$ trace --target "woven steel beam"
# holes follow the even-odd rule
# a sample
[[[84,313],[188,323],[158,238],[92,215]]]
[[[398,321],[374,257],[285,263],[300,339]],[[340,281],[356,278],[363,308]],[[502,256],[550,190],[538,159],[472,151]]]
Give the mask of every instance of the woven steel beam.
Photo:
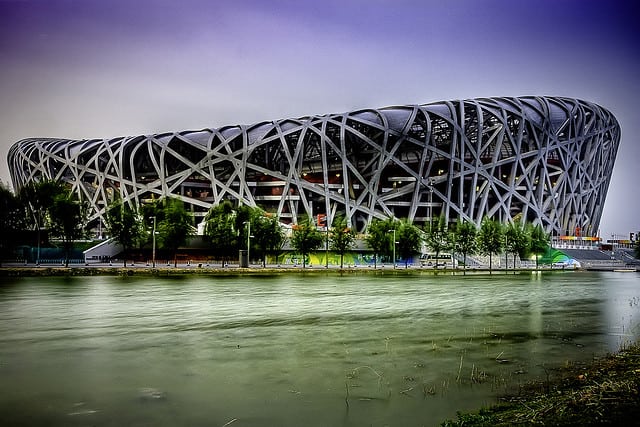
[[[68,182],[79,197],[90,205],[91,219],[103,218],[107,208],[117,194],[128,203],[139,205],[166,195],[180,198],[200,218],[211,207],[225,200],[251,206],[258,206],[277,215],[285,223],[296,223],[301,215],[325,214],[330,225],[336,215],[345,215],[349,224],[362,231],[373,218],[404,217],[419,225],[438,215],[478,223],[487,215],[502,221],[533,222],[556,234],[597,233],[620,137],[620,125],[610,112],[594,103],[563,97],[522,97],[514,98],[486,98],[400,106],[258,123],[254,125],[109,139],[74,140],[39,138],[24,139],[11,146],[8,161],[15,190],[34,180],[53,179]]]

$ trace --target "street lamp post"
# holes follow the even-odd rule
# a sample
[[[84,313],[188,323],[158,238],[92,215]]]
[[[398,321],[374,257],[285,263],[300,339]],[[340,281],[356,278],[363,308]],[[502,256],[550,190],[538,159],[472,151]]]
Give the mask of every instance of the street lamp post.
[[[39,223],[37,223],[38,232],[37,233],[37,249],[36,266],[39,266],[40,264],[40,255],[41,235],[41,229]]]
[[[250,221],[246,221],[243,223],[247,225],[247,267],[249,267],[250,261],[250,239],[251,235],[250,230]]]
[[[429,198],[429,223],[430,227],[433,227],[433,223],[432,219],[433,209],[432,203],[433,199],[433,190],[434,192],[433,183],[433,179],[429,178],[428,182]]]
[[[393,267],[395,270],[396,266],[396,229],[393,229]]]
[[[393,267],[395,270],[396,266],[396,229],[393,229],[388,231],[394,232],[393,233]]]
[[[152,240],[152,267],[155,268],[156,264],[156,216],[152,216],[153,221]]]
[[[40,265],[40,255],[41,235],[41,231],[40,222],[38,219],[38,217],[32,204],[29,201],[29,206],[31,210],[34,214],[34,219],[36,223],[37,229],[37,252],[35,264],[38,266]]]
[[[326,238],[325,239],[325,261],[326,263],[325,268],[329,269],[328,268],[328,248],[329,234],[329,230],[328,225],[325,225]]]

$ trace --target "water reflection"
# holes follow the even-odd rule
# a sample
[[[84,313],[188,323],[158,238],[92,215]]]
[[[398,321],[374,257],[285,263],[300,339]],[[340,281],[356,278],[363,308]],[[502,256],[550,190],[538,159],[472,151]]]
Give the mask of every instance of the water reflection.
[[[64,279],[20,279],[0,287],[0,424],[5,425],[235,425],[356,425],[435,425],[456,412],[490,403],[497,393],[535,377],[542,378],[550,368],[572,361],[587,360],[615,349],[638,336],[640,277],[634,273],[576,273],[532,275],[379,277],[375,276],[291,276],[223,278],[189,277],[178,279],[101,277]]]

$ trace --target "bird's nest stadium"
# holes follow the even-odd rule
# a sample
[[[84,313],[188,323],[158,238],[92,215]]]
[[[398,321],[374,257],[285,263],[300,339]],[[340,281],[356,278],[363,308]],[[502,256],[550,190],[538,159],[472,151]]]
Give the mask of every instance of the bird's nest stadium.
[[[526,96],[473,99],[387,107],[223,127],[116,138],[76,140],[44,138],[23,139],[12,146],[7,159],[15,190],[32,181],[50,179],[68,182],[76,194],[89,204],[91,221],[103,220],[107,207],[117,194],[125,201],[138,205],[167,195],[181,199],[198,219],[205,216],[210,207],[225,201],[259,207],[278,216],[283,223],[296,223],[302,214],[325,217],[329,224],[338,215],[345,215],[349,224],[362,232],[373,218],[404,217],[419,225],[437,216],[479,223],[485,216],[504,221],[533,222],[556,234],[571,234],[577,229],[593,236],[597,231],[620,139],[620,125],[609,111],[593,103],[571,98]]]

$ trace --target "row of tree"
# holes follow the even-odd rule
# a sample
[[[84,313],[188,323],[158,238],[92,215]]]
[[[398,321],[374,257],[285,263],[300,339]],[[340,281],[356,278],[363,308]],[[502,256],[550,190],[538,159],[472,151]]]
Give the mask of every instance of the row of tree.
[[[535,255],[537,267],[538,256],[546,250],[549,244],[549,237],[539,225],[514,223],[502,224],[486,217],[478,228],[473,222],[459,222],[447,223],[444,218],[435,218],[420,228],[408,221],[390,217],[384,220],[374,219],[368,226],[364,240],[374,254],[374,266],[380,257],[390,258],[396,254],[407,264],[410,258],[425,246],[438,257],[444,252],[462,255],[465,267],[469,256],[475,254],[488,255],[491,266],[493,257],[499,254],[512,255],[514,260]],[[73,241],[84,236],[87,209],[64,184],[52,181],[41,181],[24,186],[16,195],[0,185],[0,244],[3,250],[11,245],[4,236],[10,235],[9,230],[47,230],[62,241],[68,266],[69,254]],[[195,231],[193,215],[187,211],[179,199],[167,197],[144,205],[139,209],[132,203],[116,200],[107,208],[106,225],[108,234],[124,247],[124,264],[133,249],[148,246],[155,236],[159,247],[172,253],[177,266],[177,251]],[[280,255],[287,238],[278,218],[256,207],[235,206],[226,201],[210,209],[205,218],[204,236],[210,246],[212,254],[225,261],[234,258],[240,249],[250,250],[259,256],[264,266],[267,254]],[[345,218],[338,216],[329,228],[319,229],[311,218],[304,217],[291,229],[290,246],[301,256],[305,267],[307,255],[324,246],[339,254],[342,268],[345,253],[352,249],[356,240],[355,231],[347,225]]]
[[[505,259],[510,253],[513,257],[513,264],[515,268],[517,257],[524,258],[534,255],[537,269],[539,256],[545,252],[549,246],[549,236],[540,225],[534,225],[530,223],[523,224],[516,222],[503,224],[490,218],[485,218],[479,228],[472,222],[455,222],[448,227],[443,218],[439,218],[438,220],[428,224],[426,232],[427,245],[437,254],[441,251],[449,251],[463,255],[463,264],[466,264],[467,255],[472,255],[478,253],[489,257],[491,268],[493,256],[504,252]]]
[[[391,251],[396,249],[405,262],[405,268],[410,257],[418,251],[423,243],[434,254],[437,261],[441,253],[461,254],[466,269],[467,256],[475,254],[489,255],[490,260],[489,264],[491,269],[493,256],[501,253],[513,255],[515,267],[516,257],[524,258],[532,254],[536,255],[536,266],[539,255],[545,252],[549,244],[549,237],[539,225],[509,223],[505,225],[489,218],[484,219],[479,228],[473,222],[454,222],[448,225],[443,216],[425,224],[424,228],[420,229],[407,221],[391,218],[384,220],[375,220],[369,225],[365,239],[368,245],[374,252],[374,256],[381,255],[389,256]],[[436,261],[435,268],[439,267]]]
[[[34,230],[37,234],[37,243],[39,249],[41,240],[41,231],[45,230],[61,240],[65,253],[65,263],[68,267],[69,256],[74,240],[82,237],[84,233],[87,214],[87,207],[79,201],[66,185],[53,181],[43,181],[27,184],[16,195],[3,185],[0,186],[0,259],[15,245],[18,234],[25,230]]]
[[[107,209],[106,221],[107,231],[110,236],[123,247],[123,263],[126,267],[127,256],[133,248],[142,247],[150,241],[155,241],[156,234],[159,247],[171,251],[174,255],[174,262],[177,266],[177,249],[186,243],[188,236],[193,234],[193,217],[184,207],[181,200],[173,198],[163,198],[148,204],[143,205],[139,211],[135,205],[116,199]]]
[[[205,218],[204,237],[210,246],[211,253],[226,263],[243,249],[256,253],[265,267],[268,254],[279,255],[282,251],[286,241],[286,235],[278,218],[257,207],[251,207],[244,205],[234,207],[228,200],[211,208]],[[177,265],[177,250],[195,230],[193,226],[193,219],[179,199],[165,198],[150,204],[144,205],[140,213],[130,204],[117,202],[110,206],[107,213],[107,227],[111,236],[124,247],[126,265],[126,254],[138,245],[148,244],[149,239],[150,221],[156,221],[159,247],[172,251],[174,258],[174,265]],[[326,233],[321,232],[310,219],[306,217],[292,228],[291,246],[302,255],[304,267],[307,255],[318,248],[323,243],[341,255],[341,267],[344,253],[351,248],[355,240],[355,233],[347,227],[344,218],[339,218],[334,221],[334,226]]]
[[[62,242],[65,253],[65,265],[69,265],[69,254],[75,240],[87,237],[88,233],[86,229],[88,207],[77,198],[66,184],[50,180],[44,180],[24,186],[16,195],[4,185],[0,185],[0,260],[15,246],[15,235],[29,231],[37,232],[38,248],[41,241],[40,232],[45,231]],[[132,254],[132,250],[146,246],[156,237],[158,247],[171,253],[177,266],[177,251],[195,231],[193,215],[187,211],[179,199],[168,197],[146,204],[139,209],[133,203],[116,200],[108,207],[105,219],[107,234],[124,247],[123,264]],[[227,201],[210,209],[205,219],[204,237],[209,242],[212,254],[226,261],[234,257],[240,249],[253,249],[260,257],[265,266],[268,253],[277,255],[282,251],[287,238],[278,218],[258,208],[246,206],[235,207]],[[341,267],[344,253],[352,247],[355,240],[355,232],[347,227],[344,218],[336,218],[332,228],[325,233],[321,232],[309,218],[304,218],[292,229],[291,246],[302,255],[304,265],[307,255],[325,242],[326,246],[341,255]]]

